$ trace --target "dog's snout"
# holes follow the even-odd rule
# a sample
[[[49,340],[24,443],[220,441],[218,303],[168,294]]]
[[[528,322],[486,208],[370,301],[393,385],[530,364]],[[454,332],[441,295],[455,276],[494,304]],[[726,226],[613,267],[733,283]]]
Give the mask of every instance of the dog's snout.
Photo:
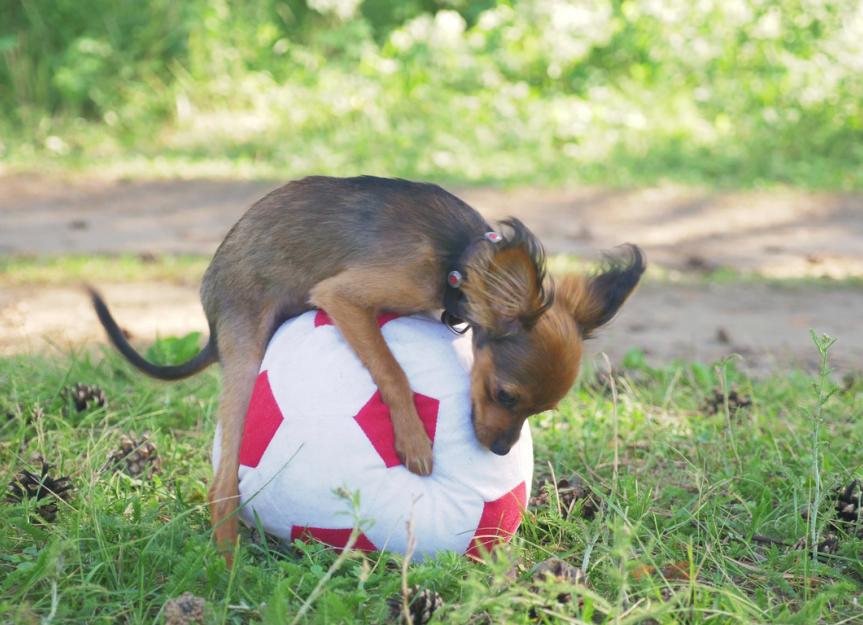
[[[491,446],[490,450],[494,453],[500,456],[504,456],[507,455],[511,448],[511,444],[505,437],[498,438]]]

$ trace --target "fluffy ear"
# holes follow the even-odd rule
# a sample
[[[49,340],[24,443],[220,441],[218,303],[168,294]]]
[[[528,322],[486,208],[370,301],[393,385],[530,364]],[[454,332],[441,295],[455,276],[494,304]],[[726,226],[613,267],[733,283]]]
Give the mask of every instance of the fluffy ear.
[[[502,234],[503,239],[498,243],[484,242],[478,245],[466,264],[467,276],[462,288],[465,294],[468,318],[494,336],[503,336],[533,326],[537,320],[551,305],[552,295],[546,289],[545,253],[539,241],[521,221],[511,218],[501,223],[504,228]]]
[[[583,337],[589,338],[594,330],[610,321],[637,285],[646,267],[645,256],[640,248],[630,243],[620,247],[615,255],[606,255],[604,267],[596,275],[588,276],[571,274],[559,279],[556,296],[574,318]]]

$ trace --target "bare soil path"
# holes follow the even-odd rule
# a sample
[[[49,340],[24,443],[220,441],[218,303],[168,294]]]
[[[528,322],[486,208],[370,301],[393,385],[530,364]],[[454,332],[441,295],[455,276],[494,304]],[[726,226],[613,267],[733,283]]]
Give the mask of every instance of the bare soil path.
[[[630,240],[643,245],[653,265],[690,272],[722,267],[779,278],[832,277],[863,277],[863,195],[784,191],[719,192],[671,187],[634,190],[578,189],[554,191],[526,189],[453,189],[492,220],[511,215],[519,216],[541,236],[549,251],[595,258],[599,250]],[[592,351],[606,350],[614,361],[632,347],[642,347],[654,363],[682,357],[709,361],[733,352],[742,354],[744,366],[760,372],[796,364],[811,367],[817,358],[808,333],[810,327],[840,337],[833,359],[839,370],[863,370],[863,289],[857,284],[799,284],[786,286],[750,281],[684,284],[657,282],[645,284],[615,323],[593,343]],[[0,176],[0,256],[81,253],[212,253],[227,230],[254,200],[278,185],[265,182],[201,180],[185,181],[72,181],[26,176]],[[0,353],[18,353],[101,340],[101,332],[84,298],[73,287],[0,286]],[[140,340],[205,328],[195,287],[156,283],[110,284],[104,289],[122,323]]]

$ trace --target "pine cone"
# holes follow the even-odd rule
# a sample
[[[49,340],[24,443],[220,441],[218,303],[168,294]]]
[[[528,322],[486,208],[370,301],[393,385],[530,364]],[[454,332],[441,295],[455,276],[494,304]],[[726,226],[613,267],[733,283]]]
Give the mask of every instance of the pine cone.
[[[840,544],[839,536],[836,532],[828,531],[821,536],[821,540],[818,545],[818,552],[820,553],[831,554],[836,552]]]
[[[863,500],[863,486],[857,478],[845,487],[838,487],[832,490],[829,497],[833,504],[836,515],[832,524],[838,529],[863,535],[863,509],[861,509],[861,500]]]
[[[26,499],[35,499],[37,506],[37,512],[44,522],[55,522],[58,509],[57,500],[69,501],[73,488],[70,478],[66,476],[54,478],[49,473],[53,466],[43,460],[41,464],[40,474],[36,474],[26,470],[21,470],[9,483],[6,500],[13,503],[19,503]]]
[[[531,591],[537,594],[541,593],[540,583],[550,581],[575,586],[579,585],[583,586],[586,582],[584,574],[580,569],[569,564],[560,558],[552,557],[540,563],[532,577]],[[556,596],[557,604],[567,604],[572,602],[572,592],[559,592]],[[536,607],[532,607],[530,611],[531,618],[536,619],[539,615]],[[552,610],[553,606],[545,605],[545,609]]]
[[[430,621],[435,611],[439,609],[444,603],[442,597],[436,592],[430,589],[421,589],[417,584],[408,590],[409,613],[411,618],[410,622],[406,621],[402,608],[402,596],[391,597],[387,602],[390,608],[390,616],[393,621],[401,625],[424,625]]]
[[[863,485],[859,479],[854,479],[846,486],[838,486],[832,489],[825,498],[825,502],[832,508],[834,513],[821,536],[818,546],[818,552],[828,554],[834,553],[838,550],[843,535],[853,535],[863,540]],[[798,549],[806,548],[806,538],[804,537],[794,546]],[[810,510],[805,508],[801,513],[804,519],[808,519]]]
[[[161,461],[155,444],[151,442],[147,433],[138,438],[132,433],[129,435],[123,434],[120,439],[120,447],[109,454],[108,458],[103,470],[122,471],[132,477],[138,477],[145,473],[148,478],[161,471]]]
[[[825,554],[832,554],[836,552],[840,544],[840,537],[835,531],[829,530],[821,534],[817,549],[818,553]],[[798,550],[808,549],[812,550],[807,546],[807,537],[802,537],[793,547]]]
[[[94,407],[102,407],[106,405],[106,397],[103,389],[97,386],[80,383],[76,383],[71,387],[65,387],[64,392],[65,396],[72,400],[77,412],[83,412]]]
[[[725,409],[725,396],[720,387],[715,387],[710,394],[705,400],[703,408],[708,414],[713,415],[723,413]],[[728,393],[728,401],[729,413],[733,415],[742,409],[750,407],[752,403],[751,397],[745,395],[738,392],[737,388],[731,388]]]
[[[538,494],[529,500],[529,507],[538,508],[543,508],[548,506],[550,502],[554,505],[556,497],[553,492],[557,492],[563,519],[568,518],[573,511],[577,502],[582,501],[581,516],[588,520],[592,520],[598,511],[599,503],[595,496],[576,475],[568,479],[559,479],[553,488],[550,481],[544,478],[539,480],[536,490]]]
[[[189,592],[187,592],[179,597],[172,599],[165,603],[164,607],[165,625],[190,625],[196,623],[202,623],[204,618],[205,600]]]

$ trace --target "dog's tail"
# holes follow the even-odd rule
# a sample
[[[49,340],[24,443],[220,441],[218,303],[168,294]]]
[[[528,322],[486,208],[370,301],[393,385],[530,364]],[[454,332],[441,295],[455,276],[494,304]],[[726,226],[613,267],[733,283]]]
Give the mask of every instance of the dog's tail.
[[[172,366],[162,366],[151,363],[144,358],[133,348],[112,316],[106,304],[100,294],[91,286],[84,286],[90,296],[97,315],[111,342],[122,355],[134,366],[143,372],[155,378],[168,381],[177,380],[196,374],[218,360],[217,350],[212,335],[206,344],[196,356],[184,363]]]

